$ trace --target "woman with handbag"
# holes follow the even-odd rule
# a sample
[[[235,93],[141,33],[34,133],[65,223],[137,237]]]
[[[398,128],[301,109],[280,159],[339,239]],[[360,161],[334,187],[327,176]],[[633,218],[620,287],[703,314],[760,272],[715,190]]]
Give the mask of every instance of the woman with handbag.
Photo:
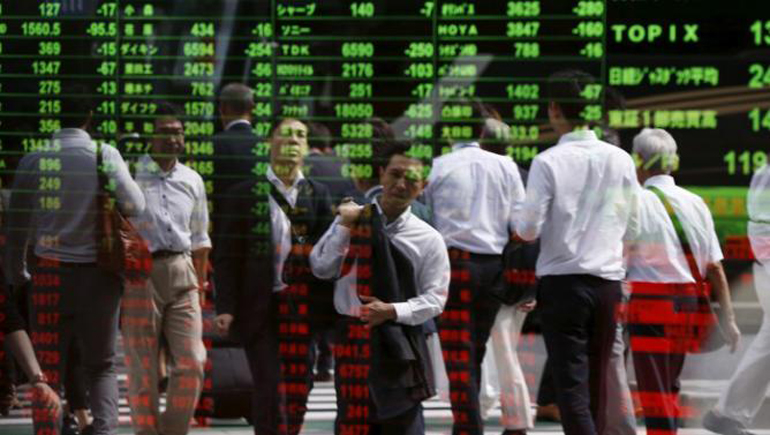
[[[676,142],[669,133],[661,129],[644,129],[633,140],[633,151],[637,161],[637,176],[644,187],[638,196],[638,211],[627,240],[628,256],[628,280],[631,287],[631,296],[628,307],[628,321],[639,395],[643,407],[648,434],[675,434],[684,411],[678,404],[679,380],[686,353],[708,351],[718,347],[715,343],[727,341],[734,353],[740,336],[731,305],[729,289],[721,263],[722,254],[710,212],[701,198],[677,186],[670,174],[677,166]],[[723,315],[720,320],[713,314],[710,298],[712,290],[719,303]]]

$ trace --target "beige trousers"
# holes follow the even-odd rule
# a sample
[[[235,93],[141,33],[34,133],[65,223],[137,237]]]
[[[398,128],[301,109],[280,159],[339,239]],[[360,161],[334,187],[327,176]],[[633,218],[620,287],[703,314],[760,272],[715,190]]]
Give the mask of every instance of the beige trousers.
[[[122,327],[128,371],[128,394],[134,432],[139,435],[182,435],[188,433],[191,419],[202,388],[206,352],[202,339],[202,319],[196,274],[189,254],[154,259],[150,279],[142,286],[126,285],[122,306]],[[173,362],[173,367],[170,371],[165,412],[159,412],[158,371],[159,342],[162,338],[167,345],[169,360]]]
[[[534,428],[534,416],[532,410],[527,383],[518,356],[517,350],[521,334],[521,330],[527,315],[513,306],[502,305],[497,314],[487,344],[487,350],[482,367],[482,384],[480,398],[482,409],[488,412],[496,405],[496,401],[499,397],[502,413],[501,423],[505,429],[516,430],[525,430]]]

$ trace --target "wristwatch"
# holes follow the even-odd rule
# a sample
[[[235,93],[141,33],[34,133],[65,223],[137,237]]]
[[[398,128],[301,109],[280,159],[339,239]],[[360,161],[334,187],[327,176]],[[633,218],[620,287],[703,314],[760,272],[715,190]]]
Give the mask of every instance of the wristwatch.
[[[48,380],[44,373],[40,372],[32,376],[29,383],[34,386],[35,385],[41,383],[47,384]]]

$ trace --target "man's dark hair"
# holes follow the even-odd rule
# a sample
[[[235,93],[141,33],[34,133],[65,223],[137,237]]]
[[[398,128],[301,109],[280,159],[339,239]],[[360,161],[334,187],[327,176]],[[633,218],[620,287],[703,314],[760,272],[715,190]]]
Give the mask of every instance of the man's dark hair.
[[[327,126],[321,123],[315,122],[309,122],[307,125],[309,131],[308,134],[308,145],[312,150],[313,148],[318,149],[324,152],[332,148],[332,136],[331,132]]]
[[[444,105],[470,107],[470,118],[462,118],[444,117],[442,112],[441,120],[438,124],[438,134],[441,139],[455,141],[453,142],[464,141],[477,141],[481,138],[484,128],[486,119],[494,116],[490,109],[491,107],[474,98],[448,102]],[[455,126],[471,126],[471,138],[449,137],[444,137],[443,132],[444,127],[452,127]]]
[[[220,107],[225,105],[231,110],[240,115],[248,114],[254,109],[254,94],[252,89],[246,85],[241,83],[231,83],[224,86],[221,91],[219,97],[219,101]]]
[[[370,139],[370,145],[372,152],[372,160],[369,162],[372,166],[372,179],[377,180],[380,168],[384,166],[381,156],[392,143],[396,142],[396,135],[392,128],[384,119],[377,117],[373,117],[367,121],[372,127],[372,135]],[[385,165],[389,162],[389,158],[385,161]]]
[[[94,106],[92,96],[92,89],[82,83],[71,83],[63,85],[61,96],[61,116],[60,123],[63,128],[82,128],[88,123],[92,115]]]
[[[411,152],[414,144],[408,140],[391,140],[375,155],[373,160],[379,163],[372,168],[376,170],[376,174],[379,174],[379,168],[386,168],[390,163],[393,157],[397,155],[402,155],[426,165],[426,161],[421,158],[413,156]]]
[[[176,105],[168,101],[162,100],[155,102],[156,109],[155,114],[155,119],[166,117],[174,118],[182,122],[184,114],[180,108]]]
[[[593,76],[583,71],[571,69],[554,73],[549,77],[548,86],[548,96],[549,102],[554,102],[560,107],[563,115],[570,123],[577,124],[581,123],[581,118],[580,114],[586,104],[585,98],[581,95],[585,87],[596,82]]]

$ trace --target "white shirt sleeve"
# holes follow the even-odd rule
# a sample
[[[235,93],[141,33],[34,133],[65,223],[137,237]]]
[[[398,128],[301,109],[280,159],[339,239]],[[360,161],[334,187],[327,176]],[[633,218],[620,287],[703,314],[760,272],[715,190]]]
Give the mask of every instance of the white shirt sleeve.
[[[636,182],[630,182],[626,193],[628,200],[628,217],[626,231],[624,235],[624,242],[629,243],[636,241],[640,237],[643,223],[642,207],[644,206],[642,200],[643,188]]]
[[[520,212],[518,221],[516,223],[516,233],[523,239],[529,241],[535,240],[540,234],[550,208],[553,197],[553,177],[546,165],[539,159],[535,157],[528,176],[528,184],[526,192],[526,196]]]
[[[115,196],[122,212],[127,216],[138,216],[144,211],[145,205],[145,199],[143,194],[139,187],[131,177],[126,164],[118,150],[108,145],[102,145],[102,155],[106,172],[111,184],[115,187]]]
[[[212,245],[208,232],[208,225],[209,221],[207,197],[204,184],[202,178],[196,177],[197,181],[196,186],[196,196],[191,218],[190,222],[191,238],[191,250],[195,250],[203,248],[210,248]]]
[[[708,264],[720,262],[724,258],[718,237],[716,233],[713,217],[705,202],[701,201],[701,207],[703,208],[706,219],[706,229],[709,240],[708,256]]]
[[[309,260],[312,272],[317,278],[326,280],[338,278],[341,273],[344,260],[349,249],[351,236],[350,229],[338,223],[341,217],[337,216],[332,224],[329,228],[315,245],[311,251]]]
[[[508,180],[506,185],[510,188],[509,194],[511,199],[511,207],[509,225],[509,231],[514,233],[516,224],[519,220],[526,194],[524,187],[522,178],[517,166],[513,161],[509,161],[506,165]]]
[[[427,250],[428,254],[416,271],[416,275],[419,295],[404,302],[393,304],[397,315],[396,322],[409,325],[419,325],[442,313],[447,299],[450,279],[450,264],[447,250],[442,238],[439,236],[434,239],[433,245]]]

